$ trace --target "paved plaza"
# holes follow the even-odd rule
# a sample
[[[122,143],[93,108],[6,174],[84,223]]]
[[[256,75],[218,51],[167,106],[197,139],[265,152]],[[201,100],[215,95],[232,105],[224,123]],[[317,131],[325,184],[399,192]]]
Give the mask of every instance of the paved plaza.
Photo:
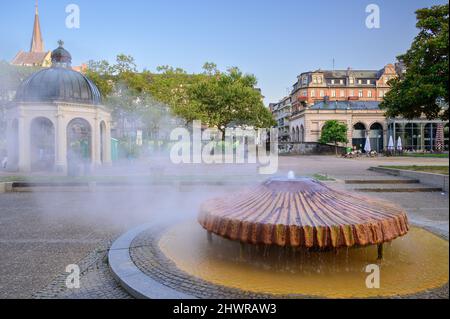
[[[0,298],[52,298],[56,297],[79,298],[125,298],[129,297],[117,284],[108,272],[107,262],[105,258],[110,242],[127,230],[139,224],[161,221],[168,223],[186,219],[195,218],[199,204],[206,199],[226,191],[235,189],[235,184],[243,181],[236,177],[237,181],[232,185],[226,183],[206,186],[194,185],[183,187],[174,187],[170,185],[139,187],[128,187],[111,191],[83,192],[25,192],[0,194]],[[448,159],[412,158],[343,159],[330,156],[295,156],[290,157],[280,157],[279,174],[287,174],[291,169],[298,176],[318,174],[327,175],[337,180],[329,183],[332,187],[351,189],[352,185],[346,185],[342,181],[346,179],[379,178],[385,175],[367,170],[370,166],[387,165],[448,165]],[[412,223],[428,229],[448,240],[449,224],[449,209],[448,194],[439,192],[389,193],[382,192],[371,195],[386,199],[401,205],[406,209]],[[81,290],[68,292],[60,289],[65,279],[64,272],[68,264],[79,264],[83,272]],[[195,174],[208,174],[209,178],[215,178],[210,167],[206,170],[195,170]],[[166,170],[176,176],[176,170]],[[233,180],[233,176],[229,175],[229,181]]]

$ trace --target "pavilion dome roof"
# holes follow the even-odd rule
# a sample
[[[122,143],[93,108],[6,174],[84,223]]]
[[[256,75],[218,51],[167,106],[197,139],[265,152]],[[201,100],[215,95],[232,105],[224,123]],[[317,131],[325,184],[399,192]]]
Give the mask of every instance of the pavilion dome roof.
[[[67,50],[63,48],[63,44],[61,40],[59,47],[52,52],[52,67],[41,70],[28,77],[19,87],[16,94],[16,102],[55,102],[55,101],[97,105],[102,103],[101,94],[95,84],[84,75],[71,69],[71,55]]]

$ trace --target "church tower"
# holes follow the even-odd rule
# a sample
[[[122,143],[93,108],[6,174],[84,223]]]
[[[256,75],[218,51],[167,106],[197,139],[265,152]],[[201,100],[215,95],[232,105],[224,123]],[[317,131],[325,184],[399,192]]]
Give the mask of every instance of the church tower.
[[[19,51],[14,58],[10,64],[20,66],[43,67],[51,67],[51,52],[49,51],[46,52],[44,48],[44,43],[41,30],[40,23],[38,7],[38,1],[36,0],[35,9],[35,14],[33,30],[31,41],[30,50],[26,52],[22,50]]]
[[[31,41],[30,52],[44,52],[44,42],[42,36],[40,25],[38,7],[38,0],[36,0],[35,9],[35,15],[33,31],[32,37]]]

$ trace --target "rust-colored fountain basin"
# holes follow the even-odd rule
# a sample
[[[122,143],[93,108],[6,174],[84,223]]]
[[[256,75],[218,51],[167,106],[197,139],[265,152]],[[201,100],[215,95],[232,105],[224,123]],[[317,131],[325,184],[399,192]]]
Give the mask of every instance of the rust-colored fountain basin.
[[[330,248],[372,245],[379,245],[379,255],[382,255],[381,245],[407,233],[409,228],[407,216],[403,209],[392,203],[345,191],[335,190],[320,182],[309,178],[297,178],[295,179],[271,179],[254,188],[245,190],[205,202],[200,209],[198,221],[207,231],[232,240],[236,240],[244,243],[325,249]]]

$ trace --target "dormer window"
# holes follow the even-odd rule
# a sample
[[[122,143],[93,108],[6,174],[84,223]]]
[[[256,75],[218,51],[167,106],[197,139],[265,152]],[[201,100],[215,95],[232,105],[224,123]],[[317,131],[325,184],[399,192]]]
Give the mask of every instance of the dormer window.
[[[349,78],[349,83],[352,84],[354,84],[354,78],[352,77]]]
[[[302,79],[303,86],[304,85],[308,84],[307,83],[307,78],[305,75]]]
[[[370,85],[371,83],[371,81],[369,80],[367,80],[367,84]]]
[[[331,81],[331,84],[335,84],[335,80],[333,78]]]

